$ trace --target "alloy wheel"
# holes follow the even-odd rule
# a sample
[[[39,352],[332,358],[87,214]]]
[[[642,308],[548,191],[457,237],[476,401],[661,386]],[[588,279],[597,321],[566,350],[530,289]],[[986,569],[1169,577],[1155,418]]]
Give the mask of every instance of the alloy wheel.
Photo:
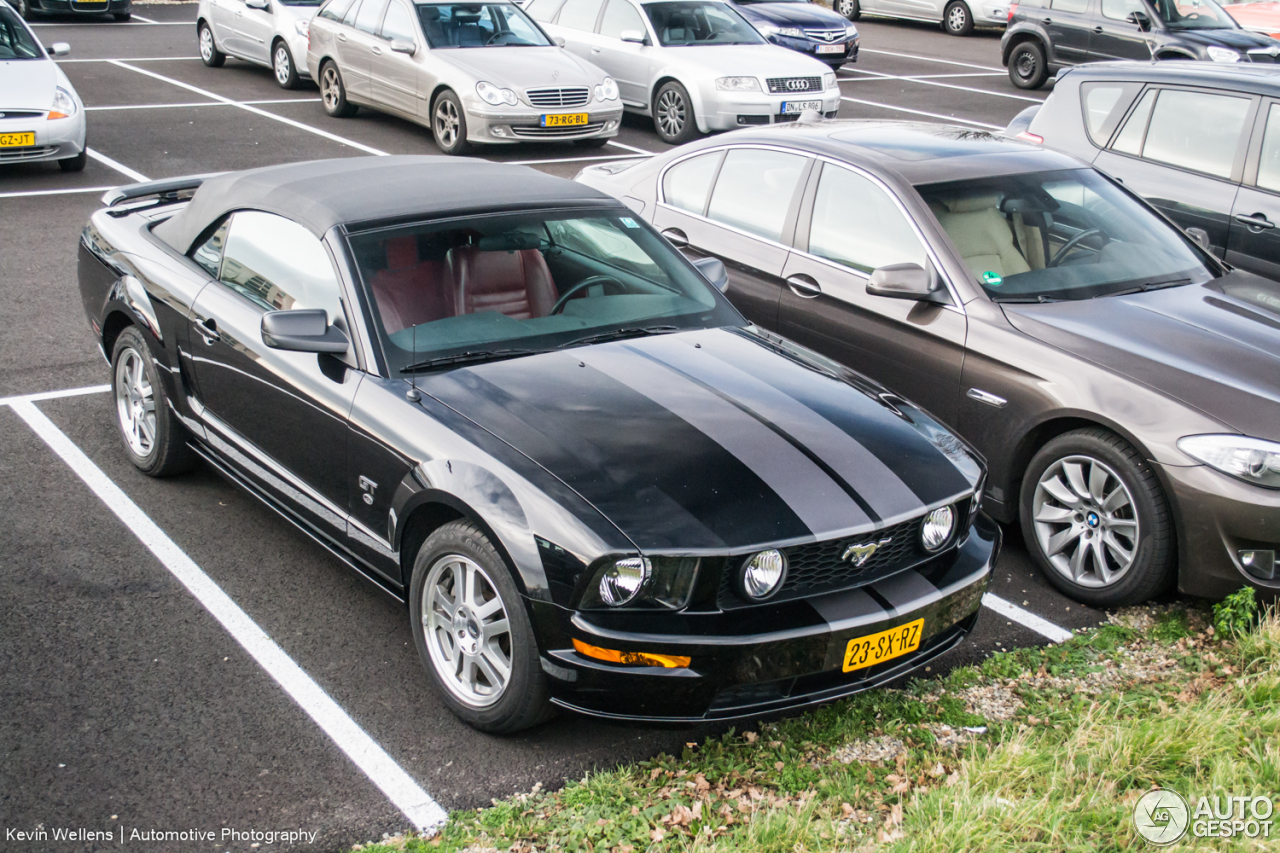
[[[948,27],[954,32],[958,32],[964,29],[967,23],[967,10],[960,4],[956,4],[948,11]]]
[[[291,60],[287,49],[282,42],[276,48],[274,55],[274,61],[273,65],[276,79],[281,86],[287,85],[292,72]]]
[[[1032,506],[1035,535],[1042,552],[1056,571],[1077,585],[1094,588],[1109,587],[1118,582],[1133,565],[1140,537],[1139,525],[1134,498],[1127,486],[1110,466],[1091,456],[1071,455],[1055,461],[1042,474],[1036,486]]]
[[[321,77],[321,83],[322,97],[325,108],[331,113],[336,111],[339,105],[341,88],[337,70],[331,65],[327,65],[324,70]]]
[[[458,114],[453,102],[442,97],[438,102],[435,112],[435,131],[442,147],[451,149],[457,141],[459,134],[460,122]]]
[[[202,59],[206,62],[211,62],[213,58],[214,46],[212,34],[209,27],[205,26],[200,29],[199,38],[199,46]]]
[[[663,133],[669,137],[677,137],[682,131],[686,121],[686,107],[684,101],[677,92],[669,90],[662,93],[658,100],[658,121]]]
[[[450,554],[442,557],[432,566],[423,587],[421,614],[424,637],[433,667],[448,690],[460,701],[474,708],[488,707],[499,701],[512,677],[512,633],[505,606],[491,577],[478,563],[462,555]]]
[[[838,0],[836,11],[842,16],[847,17],[852,11],[852,4],[851,0]]]
[[[156,411],[154,390],[147,377],[142,354],[131,348],[123,351],[117,361],[115,372],[115,393],[117,413],[124,437],[132,453],[142,460],[150,455],[155,445],[156,435]]]

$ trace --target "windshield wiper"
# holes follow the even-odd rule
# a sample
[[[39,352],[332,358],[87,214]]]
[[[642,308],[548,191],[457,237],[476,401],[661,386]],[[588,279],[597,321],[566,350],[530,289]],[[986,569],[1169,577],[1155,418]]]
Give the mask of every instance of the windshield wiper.
[[[1147,282],[1138,286],[1100,295],[1094,298],[1128,295],[1136,293],[1146,292],[1170,287],[1179,286],[1191,283],[1192,279],[1184,278],[1169,279],[1161,281]]]
[[[501,349],[499,350],[482,350],[461,352],[425,360],[408,365],[400,369],[401,374],[440,367],[499,360],[535,354],[536,350],[522,349]]]
[[[628,327],[578,338],[559,345],[556,349],[563,349],[602,342],[667,333],[680,330],[678,326],[664,325],[644,327]]]
[[[995,295],[991,296],[992,301],[998,303],[1028,304],[1035,303],[1052,303],[1064,301],[1060,299],[1041,294],[1036,296],[1015,296],[1011,295],[1007,296]]]

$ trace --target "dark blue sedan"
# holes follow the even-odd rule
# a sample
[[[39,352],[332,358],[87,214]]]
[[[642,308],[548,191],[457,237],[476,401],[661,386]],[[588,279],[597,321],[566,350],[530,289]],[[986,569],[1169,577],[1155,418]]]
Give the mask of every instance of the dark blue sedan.
[[[733,4],[754,27],[771,43],[810,55],[828,64],[834,71],[846,63],[856,62],[859,46],[859,36],[855,25],[842,16],[826,8],[812,4],[805,0],[734,0]]]

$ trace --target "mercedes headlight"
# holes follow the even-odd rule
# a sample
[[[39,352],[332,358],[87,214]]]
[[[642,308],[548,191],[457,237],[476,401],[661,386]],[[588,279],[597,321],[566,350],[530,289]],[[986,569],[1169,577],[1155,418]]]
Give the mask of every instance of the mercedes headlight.
[[[758,78],[746,76],[735,76],[733,77],[724,77],[716,79],[716,88],[719,90],[732,91],[762,91]]]
[[[921,546],[929,553],[937,552],[951,540],[955,527],[956,513],[950,505],[935,509],[926,515],[922,524],[920,536]]]
[[[780,551],[772,549],[757,553],[745,562],[740,571],[738,582],[739,590],[748,600],[761,601],[770,597],[780,588],[786,573],[786,559]]]
[[[583,593],[580,606],[585,608],[602,607],[621,607],[629,605],[656,607],[678,610],[686,606],[692,593],[699,563],[699,558],[633,556],[606,560],[598,565]]]
[[[1234,50],[1227,48],[1215,46],[1209,46],[1206,51],[1209,59],[1215,62],[1239,62],[1241,59],[1241,54]]]
[[[1280,443],[1239,435],[1200,435],[1180,438],[1177,443],[1178,448],[1196,460],[1228,475],[1255,485],[1272,489],[1280,489]]]
[[[295,22],[294,28],[298,35],[305,37],[309,37],[309,22],[304,20],[299,20]]]
[[[67,91],[60,87],[56,87],[53,101],[47,118],[51,120],[66,118],[75,114],[77,108],[73,97]]]
[[[602,101],[609,100],[616,100],[619,96],[619,90],[615,81],[610,77],[606,77],[600,84],[596,85],[594,90],[595,98]]]
[[[482,81],[476,84],[476,93],[487,103],[497,106],[504,103],[515,106],[518,101],[516,93],[510,89],[501,89],[486,81]]]

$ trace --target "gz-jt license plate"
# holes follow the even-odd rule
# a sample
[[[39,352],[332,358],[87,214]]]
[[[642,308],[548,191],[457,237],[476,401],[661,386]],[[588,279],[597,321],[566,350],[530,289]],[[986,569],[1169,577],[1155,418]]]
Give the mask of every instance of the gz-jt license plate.
[[[921,635],[924,619],[920,619],[876,634],[850,640],[846,648],[843,666],[843,671],[848,672],[872,666],[917,650],[921,641]]]
[[[588,113],[577,113],[575,114],[550,114],[541,116],[541,127],[556,127],[579,126],[588,124]]]
[[[35,145],[35,136],[34,132],[22,132],[18,133],[0,133],[0,148],[19,147],[30,147]]]

